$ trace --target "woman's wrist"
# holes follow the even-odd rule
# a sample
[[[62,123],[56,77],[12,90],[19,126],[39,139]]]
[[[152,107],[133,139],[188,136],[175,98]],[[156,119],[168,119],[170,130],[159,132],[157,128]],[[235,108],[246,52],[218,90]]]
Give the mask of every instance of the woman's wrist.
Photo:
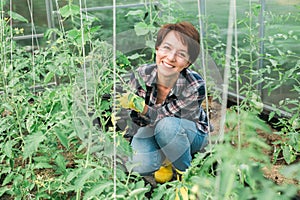
[[[144,108],[141,114],[143,115],[147,115],[146,114],[148,111],[148,105],[145,104]]]

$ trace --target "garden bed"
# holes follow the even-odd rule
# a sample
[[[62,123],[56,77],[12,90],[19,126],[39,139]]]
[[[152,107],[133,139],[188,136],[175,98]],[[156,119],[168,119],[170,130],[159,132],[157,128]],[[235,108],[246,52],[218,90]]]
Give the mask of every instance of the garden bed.
[[[299,186],[299,181],[296,179],[292,179],[285,176],[281,173],[281,170],[288,166],[283,157],[282,154],[278,156],[276,160],[274,160],[274,148],[280,148],[280,145],[273,144],[283,139],[280,135],[276,134],[277,130],[273,128],[269,125],[272,132],[273,133],[265,132],[257,129],[257,135],[271,147],[271,148],[267,150],[263,150],[265,154],[269,157],[270,163],[273,163],[268,167],[263,167],[262,170],[265,178],[270,180],[278,185],[290,184],[292,185]],[[212,101],[210,98],[209,103],[210,121],[214,128],[213,132],[211,134],[212,138],[218,135],[220,130],[221,110],[221,104],[216,101]],[[148,182],[152,185],[153,189],[157,188],[159,184],[157,184],[152,176],[145,177],[146,182]],[[295,197],[291,198],[294,200],[300,199],[300,187],[298,193]],[[296,161],[293,162],[293,164],[300,162],[300,157],[298,154]],[[146,195],[151,199],[151,192]],[[174,176],[173,181],[177,178]],[[212,143],[216,143],[213,140]],[[204,103],[204,107],[206,106]]]
[[[264,151],[265,154],[269,156],[270,162],[273,163],[269,168],[265,167],[264,169],[263,167],[264,175],[267,179],[271,179],[274,183],[279,184],[291,184],[298,185],[299,189],[297,197],[294,198],[296,199],[300,199],[300,184],[298,180],[285,177],[280,171],[288,165],[284,159],[282,153],[280,154],[276,160],[274,160],[274,154],[275,148],[280,148],[280,146],[275,143],[284,139],[279,135],[274,133],[278,132],[278,130],[277,130],[270,125],[270,129],[272,130],[272,133],[267,133],[260,130],[257,131],[258,136],[262,138],[271,148],[267,151]],[[216,101],[211,101],[209,108],[210,108],[210,120],[214,127],[214,130],[212,134],[213,135],[219,134],[221,115],[221,104]],[[297,155],[296,161],[292,162],[295,163],[299,163],[300,159],[300,155]]]

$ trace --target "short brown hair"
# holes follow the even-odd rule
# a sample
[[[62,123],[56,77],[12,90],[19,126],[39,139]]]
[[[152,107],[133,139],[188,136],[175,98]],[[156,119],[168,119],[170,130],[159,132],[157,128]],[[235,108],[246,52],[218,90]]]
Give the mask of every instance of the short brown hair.
[[[190,57],[189,61],[190,63],[194,63],[198,56],[200,51],[200,36],[198,31],[197,30],[191,23],[187,22],[178,22],[180,23],[170,24],[166,24],[162,26],[158,32],[156,41],[155,48],[156,49],[160,46],[163,41],[168,33],[172,31],[176,31],[181,40],[184,45],[187,45],[188,49],[188,53]]]

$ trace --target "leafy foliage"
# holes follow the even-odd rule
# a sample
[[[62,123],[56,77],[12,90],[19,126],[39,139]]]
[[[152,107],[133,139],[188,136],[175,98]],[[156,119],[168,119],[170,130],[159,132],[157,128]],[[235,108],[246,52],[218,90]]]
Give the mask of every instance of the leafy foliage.
[[[1,128],[0,132],[1,152],[0,162],[1,168],[0,177],[1,183],[0,196],[6,199],[10,196],[15,199],[31,198],[42,199],[52,198],[57,199],[66,199],[70,197],[78,199],[89,199],[93,197],[110,199],[114,199],[114,179],[118,183],[116,189],[118,198],[142,197],[150,188],[139,176],[133,176],[126,173],[123,162],[124,157],[130,154],[129,145],[119,132],[115,133],[109,128],[112,103],[112,97],[104,98],[105,95],[112,93],[114,84],[113,74],[112,46],[104,42],[96,41],[90,42],[95,39],[90,35],[84,38],[86,43],[92,44],[91,51],[85,57],[81,45],[80,29],[75,27],[69,31],[51,30],[45,35],[50,39],[51,35],[55,33],[58,38],[47,47],[34,52],[28,52],[23,48],[19,48],[12,40],[3,40],[2,46],[1,51],[4,63],[1,78],[1,83],[0,87],[3,92],[0,97]],[[128,72],[124,69],[130,67],[130,63],[126,57],[119,52],[117,59],[117,67],[120,84],[124,84],[123,76]],[[67,6],[62,9],[62,15],[67,18],[79,14]],[[114,136],[116,140],[116,152],[118,152],[118,158],[115,176],[114,171]],[[11,31],[5,20],[1,19],[7,33]],[[54,80],[56,87],[51,87]]]
[[[267,198],[280,199],[290,199],[296,192],[298,188],[287,185],[277,185],[264,177],[263,168],[269,167],[269,160],[263,151],[270,148],[264,141],[257,136],[257,130],[270,131],[267,125],[253,114],[243,111],[239,116],[234,112],[228,112],[227,124],[229,131],[225,136],[224,142],[215,144],[213,152],[209,152],[205,155],[199,154],[195,158],[186,178],[195,199],[213,199],[217,198],[228,199],[263,199]],[[240,130],[237,129],[237,123],[239,120],[244,123],[240,123]],[[237,131],[241,131],[241,136],[237,137]]]
[[[260,34],[258,21],[261,7],[259,4],[253,4],[251,8],[245,12],[243,17],[237,21],[238,28],[243,34],[238,34],[238,49],[234,49],[237,53],[238,57],[231,57],[231,66],[230,89],[243,97],[241,100],[239,107],[250,112],[261,114],[264,109],[268,111],[268,106],[262,103],[267,102],[272,105],[272,110],[269,114],[269,121],[275,118],[279,120],[271,125],[280,130],[276,133],[282,136],[282,140],[274,142],[274,145],[280,147],[274,150],[274,163],[281,155],[288,164],[294,163],[299,155],[299,115],[300,111],[299,102],[299,55],[296,54],[297,50],[293,49],[288,45],[281,44],[297,43],[299,39],[299,34],[292,30],[281,28],[288,21],[291,23],[299,23],[299,16],[290,16],[290,13],[281,15],[276,15],[270,11],[263,13],[266,20],[265,29],[268,30],[268,35],[263,38],[255,37]],[[219,66],[224,66],[225,60],[225,56],[224,52],[226,45],[222,36],[220,28],[214,24],[210,24],[208,36],[208,50]],[[284,97],[278,94],[286,89],[288,89],[291,93],[285,92],[289,95],[293,93],[290,97]],[[263,53],[261,50],[263,45],[265,49]],[[237,82],[239,86],[237,89]]]

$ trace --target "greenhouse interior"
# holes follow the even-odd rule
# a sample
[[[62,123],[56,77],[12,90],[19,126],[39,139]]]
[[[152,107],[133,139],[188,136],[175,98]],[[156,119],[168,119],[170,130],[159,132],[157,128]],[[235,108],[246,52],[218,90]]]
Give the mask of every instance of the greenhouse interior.
[[[300,199],[300,47],[300,0],[172,0],[122,0],[1,0],[0,35],[1,43],[0,98],[0,199],[131,199],[252,200],[268,199],[293,200]],[[181,174],[177,171],[176,160],[170,162],[171,177],[167,181],[159,182],[154,172],[146,176],[134,170],[136,163],[128,162],[135,153],[131,141],[137,136],[128,134],[136,125],[132,116],[133,111],[146,121],[144,127],[156,127],[148,121],[150,104],[138,104],[145,101],[130,83],[133,75],[137,77],[139,66],[154,64],[160,52],[157,36],[163,25],[188,22],[199,32],[198,55],[185,71],[193,71],[200,75],[205,83],[201,87],[205,90],[199,106],[206,113],[207,143],[201,150],[191,153],[189,167]],[[129,108],[124,106],[117,98],[124,97],[125,90]],[[179,59],[186,56],[190,59],[191,55],[175,52],[174,57]],[[152,106],[161,111],[166,102]],[[191,44],[181,39],[180,44],[186,47]],[[145,89],[140,76],[135,79]]]

